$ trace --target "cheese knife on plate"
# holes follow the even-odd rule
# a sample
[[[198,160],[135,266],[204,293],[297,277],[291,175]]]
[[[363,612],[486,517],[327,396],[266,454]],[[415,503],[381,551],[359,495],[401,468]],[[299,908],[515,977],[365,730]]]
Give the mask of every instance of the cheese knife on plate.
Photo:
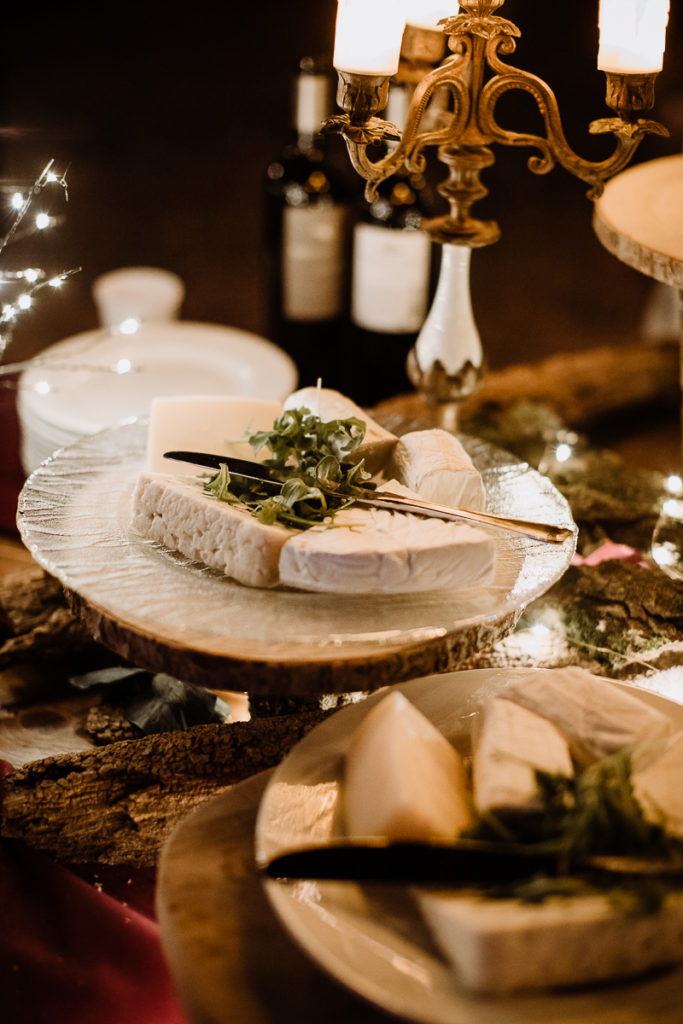
[[[571,528],[494,515],[489,513],[467,510],[409,498],[380,489],[374,490],[360,488],[352,494],[356,506],[368,508],[382,508],[394,511],[404,512],[451,521],[466,521],[518,533],[535,540],[553,543],[563,543],[574,534]],[[164,458],[218,470],[224,464],[232,475],[258,481],[277,491],[282,488],[282,481],[274,478],[268,466],[257,462],[223,455],[190,451],[166,451]]]
[[[558,850],[549,845],[462,838],[454,841],[423,840],[405,841],[378,838],[364,839],[339,839],[326,844],[306,846],[284,851],[258,865],[262,875],[275,880],[295,880],[306,879],[367,882],[377,881],[409,884],[428,883],[447,888],[460,889],[475,885],[501,885],[527,879],[538,873],[553,876],[565,873],[569,865]],[[635,855],[585,855],[572,862],[573,871],[588,869],[612,876],[683,878],[683,858],[680,853],[670,857]]]

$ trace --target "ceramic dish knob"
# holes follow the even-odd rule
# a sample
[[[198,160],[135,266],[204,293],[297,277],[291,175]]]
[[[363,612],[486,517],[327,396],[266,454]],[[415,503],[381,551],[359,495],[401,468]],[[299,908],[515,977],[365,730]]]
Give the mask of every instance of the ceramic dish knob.
[[[164,269],[152,267],[124,267],[106,273],[96,278],[93,284],[93,298],[101,324],[108,327],[118,327],[127,321],[152,322],[173,320],[178,317],[185,294],[184,284],[177,275]]]

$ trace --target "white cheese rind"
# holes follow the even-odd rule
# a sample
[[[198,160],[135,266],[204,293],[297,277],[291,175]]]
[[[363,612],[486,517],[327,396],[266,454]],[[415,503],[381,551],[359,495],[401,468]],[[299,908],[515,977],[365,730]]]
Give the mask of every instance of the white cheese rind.
[[[351,400],[336,390],[309,386],[300,389],[288,396],[283,404],[282,410],[306,408],[326,422],[331,420],[357,417],[365,422],[366,428],[364,439],[357,449],[349,457],[350,461],[358,462],[363,458],[367,471],[374,475],[382,470],[388,458],[398,441],[397,436],[388,431],[370,418],[368,414]]]
[[[663,826],[669,834],[683,840],[683,732],[679,732],[669,740],[655,744],[645,744],[635,750],[632,755],[631,783],[635,797],[648,821]]]
[[[384,837],[395,840],[442,838],[451,840],[472,822],[466,790],[465,770],[459,754],[428,719],[398,691],[393,691],[372,708],[352,734],[345,760],[344,812],[347,835],[359,837]]]
[[[486,494],[482,478],[460,441],[453,435],[441,429],[411,431],[400,437],[385,467],[385,474],[394,477],[428,501],[481,512],[485,508]]]
[[[582,984],[635,975],[653,968],[677,963],[683,960],[683,894],[670,894],[660,912],[626,917],[617,911],[607,898],[599,895],[568,898],[552,897],[540,904],[526,904],[515,900],[487,899],[481,896],[419,891],[415,895],[421,911],[442,953],[455,969],[459,983],[468,991],[479,995],[502,996],[523,990]]]
[[[278,561],[281,549],[291,532],[280,526],[262,524],[246,510],[220,501],[203,493],[201,482],[160,474],[142,473],[133,494],[132,528],[140,534],[184,555],[221,571],[239,582],[250,586],[269,588],[279,584]]]
[[[537,770],[569,778],[575,774],[567,742],[557,729],[547,720],[523,707],[503,698],[494,698],[485,705],[474,749],[473,762],[473,791],[475,805],[479,813],[513,814],[539,811],[543,809],[535,774]]]
[[[453,589],[487,585],[493,577],[496,545],[488,534],[465,525],[384,510],[352,508],[336,514],[332,528],[315,527],[291,537],[283,548],[280,557],[280,576],[283,583],[293,587],[320,592],[362,594],[419,592],[447,588]]]
[[[672,727],[669,717],[616,684],[576,667],[569,667],[558,670],[539,670],[519,681],[513,681],[506,691],[506,697],[553,722],[568,741],[572,755],[579,764],[585,765],[646,739],[652,740],[670,735]]]

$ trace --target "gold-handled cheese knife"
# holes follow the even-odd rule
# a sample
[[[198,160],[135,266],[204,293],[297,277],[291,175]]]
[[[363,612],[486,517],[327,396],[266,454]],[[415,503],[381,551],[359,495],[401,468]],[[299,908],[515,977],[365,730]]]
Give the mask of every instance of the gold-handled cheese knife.
[[[572,528],[500,516],[488,513],[461,509],[406,497],[380,489],[359,489],[352,494],[356,506],[370,508],[381,508],[452,521],[465,521],[518,533],[535,540],[553,543],[563,543],[575,535]],[[259,481],[276,490],[282,489],[282,482],[273,476],[270,468],[261,463],[223,455],[190,451],[166,451],[164,457],[173,460],[206,467],[217,471],[224,464],[232,475]]]

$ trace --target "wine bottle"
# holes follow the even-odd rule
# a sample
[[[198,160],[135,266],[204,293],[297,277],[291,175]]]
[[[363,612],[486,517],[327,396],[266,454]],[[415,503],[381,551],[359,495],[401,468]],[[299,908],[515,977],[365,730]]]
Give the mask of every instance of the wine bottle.
[[[351,268],[350,333],[346,348],[356,365],[356,388],[352,396],[360,405],[370,405],[410,388],[405,366],[407,356],[426,317],[434,276],[434,247],[428,236],[420,230],[422,218],[431,214],[428,203],[431,194],[423,175],[407,173],[403,168],[380,185],[378,198],[371,202],[364,201],[353,230]],[[407,94],[403,86],[392,84],[385,117],[399,127],[403,126]]]
[[[340,387],[344,328],[348,305],[348,262],[350,200],[343,176],[329,156],[330,139],[321,134],[322,123],[330,113],[332,80],[328,70],[309,58],[303,58],[295,81],[294,122],[291,138],[277,158],[267,167],[267,234],[269,243],[271,270],[269,329],[271,338],[292,356],[298,367],[302,385],[309,384],[321,378],[326,387]]]

